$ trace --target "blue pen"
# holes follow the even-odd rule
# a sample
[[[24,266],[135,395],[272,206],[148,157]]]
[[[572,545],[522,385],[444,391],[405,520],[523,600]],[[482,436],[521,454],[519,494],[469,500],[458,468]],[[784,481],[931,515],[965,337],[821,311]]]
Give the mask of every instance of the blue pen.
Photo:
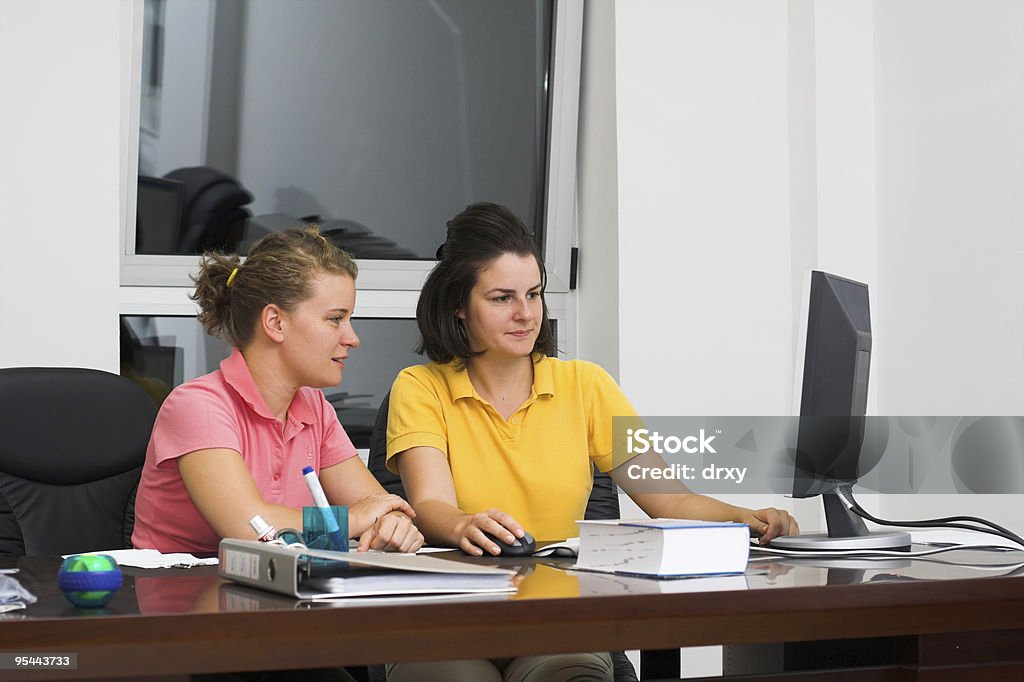
[[[339,551],[346,551],[348,545],[347,540],[342,538],[339,525],[333,514],[324,492],[316,474],[311,466],[305,466],[302,471],[305,480],[312,496],[315,506],[319,508],[323,518],[329,540],[335,549]]]

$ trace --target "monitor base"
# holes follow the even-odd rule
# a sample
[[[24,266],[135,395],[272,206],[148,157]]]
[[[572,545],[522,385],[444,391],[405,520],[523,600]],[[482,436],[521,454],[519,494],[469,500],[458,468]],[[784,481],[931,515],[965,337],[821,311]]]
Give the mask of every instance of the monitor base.
[[[911,536],[909,532],[897,531],[891,532],[875,531],[865,535],[849,537],[831,537],[826,533],[812,533],[777,537],[770,541],[769,546],[781,549],[810,551],[814,552],[872,550],[909,550],[911,543]]]

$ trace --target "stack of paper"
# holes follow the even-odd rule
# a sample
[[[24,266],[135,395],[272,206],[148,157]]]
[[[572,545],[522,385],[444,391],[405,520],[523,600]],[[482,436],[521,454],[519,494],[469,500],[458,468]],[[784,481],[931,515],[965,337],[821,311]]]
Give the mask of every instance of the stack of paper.
[[[162,553],[154,549],[117,549],[90,553],[106,554],[114,558],[118,565],[152,569],[153,568],[186,568],[204,565],[214,565],[218,563],[218,558],[199,558],[189,553]]]

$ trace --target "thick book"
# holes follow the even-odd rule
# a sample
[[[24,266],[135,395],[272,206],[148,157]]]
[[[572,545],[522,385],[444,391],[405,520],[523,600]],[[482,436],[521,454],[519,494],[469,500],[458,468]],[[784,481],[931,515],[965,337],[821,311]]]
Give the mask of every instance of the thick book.
[[[289,547],[249,540],[223,539],[219,546],[219,575],[239,583],[307,600],[317,600],[347,597],[470,593],[489,594],[516,591],[513,581],[515,571],[454,561],[422,555],[375,552],[340,552]]]
[[[665,578],[705,575],[744,573],[749,555],[749,528],[745,524],[725,522],[711,522],[675,519],[642,519],[638,520],[577,521],[580,531],[580,549],[574,569]]]

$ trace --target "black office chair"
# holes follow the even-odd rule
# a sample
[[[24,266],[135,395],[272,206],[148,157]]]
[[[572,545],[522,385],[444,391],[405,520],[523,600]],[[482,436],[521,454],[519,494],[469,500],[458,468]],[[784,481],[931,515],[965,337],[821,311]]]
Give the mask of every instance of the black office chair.
[[[387,491],[408,499],[400,477],[386,469],[387,426],[390,396],[390,390],[384,397],[378,411],[370,441],[368,460],[368,468]],[[617,519],[620,515],[617,488],[609,475],[594,468],[594,481],[592,490],[585,512],[584,518],[590,520]],[[638,678],[632,664],[624,652],[611,652],[615,682],[636,682]],[[371,672],[371,680],[375,679]]]
[[[130,537],[134,521],[134,498],[157,408],[139,386],[122,377],[98,370],[75,368],[0,368],[0,555],[51,555],[130,547]]]
[[[184,214],[181,227],[182,231],[177,243],[176,253],[202,253],[209,250],[232,251],[242,237],[245,223],[252,214],[245,206],[253,202],[253,195],[232,176],[207,166],[177,168],[165,175],[166,179],[184,183]]]

